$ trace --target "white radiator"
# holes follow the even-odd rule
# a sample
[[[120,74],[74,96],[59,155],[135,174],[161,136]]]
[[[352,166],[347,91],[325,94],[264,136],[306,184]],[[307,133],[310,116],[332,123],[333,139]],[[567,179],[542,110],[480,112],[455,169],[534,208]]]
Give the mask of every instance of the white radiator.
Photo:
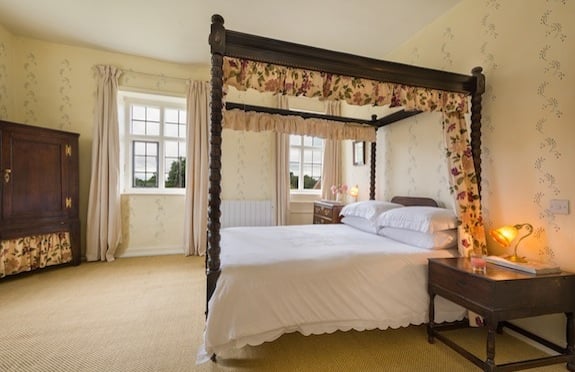
[[[274,224],[273,208],[271,200],[222,200],[221,205],[221,227],[244,226],[270,226]]]

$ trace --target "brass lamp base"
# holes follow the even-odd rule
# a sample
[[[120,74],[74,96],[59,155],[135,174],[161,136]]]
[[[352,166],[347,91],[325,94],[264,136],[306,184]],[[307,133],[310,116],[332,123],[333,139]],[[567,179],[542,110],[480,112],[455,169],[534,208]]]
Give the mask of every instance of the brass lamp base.
[[[510,255],[512,256],[507,256],[504,258],[512,262],[526,263],[528,261],[523,257],[522,257],[515,255]]]

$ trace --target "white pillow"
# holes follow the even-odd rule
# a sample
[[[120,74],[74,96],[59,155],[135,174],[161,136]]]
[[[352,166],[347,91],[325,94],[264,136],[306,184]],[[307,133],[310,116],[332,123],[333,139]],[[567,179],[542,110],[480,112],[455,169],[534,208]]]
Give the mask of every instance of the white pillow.
[[[435,207],[415,206],[399,208],[389,210],[383,213],[378,217],[377,222],[378,227],[392,227],[405,229],[427,233],[433,233],[439,231],[453,229],[457,227],[457,219],[455,213],[448,209]]]
[[[457,229],[453,229],[438,231],[434,233],[424,233],[417,231],[403,229],[390,227],[385,227],[378,230],[377,234],[403,243],[421,248],[433,250],[456,248],[457,244]]]
[[[366,218],[355,216],[347,216],[342,218],[341,223],[345,224],[360,230],[363,231],[375,234],[377,233],[377,228],[376,223]]]
[[[403,205],[386,201],[366,200],[368,201],[361,201],[347,204],[341,209],[340,215],[345,216],[352,216],[361,217],[375,222],[378,216],[382,213],[391,209],[396,208],[403,208]]]

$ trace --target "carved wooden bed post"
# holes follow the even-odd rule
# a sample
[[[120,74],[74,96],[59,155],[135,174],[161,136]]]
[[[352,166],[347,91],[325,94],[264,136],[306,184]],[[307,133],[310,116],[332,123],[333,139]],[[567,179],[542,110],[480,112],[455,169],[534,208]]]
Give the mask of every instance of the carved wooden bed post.
[[[481,196],[481,121],[482,99],[482,95],[485,91],[485,77],[480,66],[472,69],[472,74],[476,79],[476,87],[471,96],[471,131],[470,136],[472,153],[477,180],[477,183],[479,196]]]
[[[223,58],[225,50],[225,30],[223,26],[224,20],[220,15],[213,15],[212,20],[211,31],[209,41],[211,48],[211,100],[210,104],[211,112],[210,141],[208,209],[208,221],[207,225],[208,243],[206,257],[207,290],[206,315],[208,311],[208,303],[215,289],[220,272],[220,219],[221,213],[220,209],[221,203],[221,158],[223,95]]]
[[[371,142],[370,161],[370,194],[369,199],[371,200],[375,200],[375,191],[376,169],[376,142]]]

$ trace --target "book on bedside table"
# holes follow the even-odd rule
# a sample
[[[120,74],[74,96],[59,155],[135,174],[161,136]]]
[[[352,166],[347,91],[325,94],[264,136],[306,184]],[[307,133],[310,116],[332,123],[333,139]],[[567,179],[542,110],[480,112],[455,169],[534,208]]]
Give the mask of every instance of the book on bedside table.
[[[561,271],[560,267],[554,264],[535,260],[527,260],[527,262],[515,262],[507,260],[503,257],[495,256],[486,256],[485,259],[488,262],[505,267],[535,274],[545,274],[560,273]]]

